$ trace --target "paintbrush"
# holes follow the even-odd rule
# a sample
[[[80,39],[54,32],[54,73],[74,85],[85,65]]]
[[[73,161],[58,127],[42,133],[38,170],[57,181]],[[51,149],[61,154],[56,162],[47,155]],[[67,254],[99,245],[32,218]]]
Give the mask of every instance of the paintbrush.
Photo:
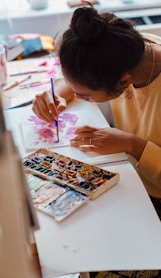
[[[13,82],[13,83],[3,88],[5,89],[2,91],[6,91],[10,90],[15,87],[30,79],[31,79],[31,75],[30,75],[26,76],[26,77],[21,79],[21,80]]]
[[[54,85],[53,78],[49,79],[51,80],[51,88],[54,101],[54,102],[56,106],[55,96]],[[57,137],[57,141],[59,142],[59,129],[58,120],[55,120],[55,124]]]

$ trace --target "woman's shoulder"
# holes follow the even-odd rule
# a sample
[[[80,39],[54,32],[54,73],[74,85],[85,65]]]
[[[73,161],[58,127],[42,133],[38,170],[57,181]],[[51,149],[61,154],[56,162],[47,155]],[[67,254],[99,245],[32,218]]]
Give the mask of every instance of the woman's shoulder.
[[[145,41],[147,41],[155,43],[161,45],[161,36],[151,33],[141,32],[141,34]]]

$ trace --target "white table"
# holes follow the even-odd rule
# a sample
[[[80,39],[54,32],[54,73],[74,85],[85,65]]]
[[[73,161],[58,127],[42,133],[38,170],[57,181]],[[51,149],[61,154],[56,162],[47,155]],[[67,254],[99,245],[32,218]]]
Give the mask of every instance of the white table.
[[[120,182],[115,186],[94,201],[90,201],[67,219],[60,223],[56,223],[51,217],[39,212],[37,213],[40,225],[40,230],[36,231],[35,235],[44,278],[50,278],[54,276],[78,272],[97,271],[104,270],[157,269],[161,268],[161,224],[158,218],[147,193],[140,179],[131,165],[127,160],[123,162],[106,166],[107,169],[120,173]],[[19,147],[22,157],[26,154],[24,149],[20,131],[18,124],[21,120],[28,112],[30,108],[26,107],[15,110],[10,110],[6,111],[7,126],[12,128],[15,141]],[[95,104],[84,102],[77,100],[74,106],[71,104],[68,111],[72,111],[76,108],[82,111],[82,114],[87,113],[87,119],[94,119],[93,123],[98,126],[106,126],[107,123]],[[74,148],[70,147],[56,149],[61,153],[80,160],[88,159],[90,156],[81,152]]]
[[[148,197],[140,180],[129,163],[108,167],[108,169],[118,171],[121,177],[120,182],[114,187],[94,201],[90,201],[83,207],[66,220],[59,224],[55,223],[52,218],[48,217],[40,213],[38,215],[41,227],[42,228],[35,233],[42,266],[44,273],[44,277],[52,277],[52,275],[59,275],[77,272],[109,270],[140,269],[157,269],[161,267],[161,243],[160,239],[161,233],[161,225],[159,221]]]

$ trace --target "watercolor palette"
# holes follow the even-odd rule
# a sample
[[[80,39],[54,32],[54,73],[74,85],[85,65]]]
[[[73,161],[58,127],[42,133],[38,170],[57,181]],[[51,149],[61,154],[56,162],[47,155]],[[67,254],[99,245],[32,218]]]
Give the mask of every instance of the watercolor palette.
[[[26,173],[26,177],[29,187],[34,206],[39,210],[42,211],[51,216],[57,221],[59,222],[65,219],[66,218],[77,209],[81,206],[89,199],[86,195],[69,188],[68,186],[63,186],[58,182],[46,180],[34,175]]]
[[[116,184],[119,180],[119,174],[108,171],[71,158],[45,149],[40,149],[30,154],[25,159],[24,157],[23,163],[25,167],[25,172],[32,174],[49,181],[58,182],[61,186],[68,187],[86,195],[92,200],[96,198],[102,194]]]

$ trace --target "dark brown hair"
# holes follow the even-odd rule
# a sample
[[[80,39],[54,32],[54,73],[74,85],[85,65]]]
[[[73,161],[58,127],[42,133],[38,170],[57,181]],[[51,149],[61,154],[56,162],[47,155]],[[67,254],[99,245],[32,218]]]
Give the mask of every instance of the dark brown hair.
[[[89,7],[77,8],[73,14],[69,28],[63,34],[59,49],[59,54],[63,72],[71,79],[76,82],[93,90],[104,90],[109,94],[113,94],[117,91],[116,84],[124,73],[134,68],[138,64],[142,57],[144,52],[144,41],[141,35],[133,26],[131,22],[121,19],[110,13],[103,13],[99,14],[96,9],[91,6]]]

